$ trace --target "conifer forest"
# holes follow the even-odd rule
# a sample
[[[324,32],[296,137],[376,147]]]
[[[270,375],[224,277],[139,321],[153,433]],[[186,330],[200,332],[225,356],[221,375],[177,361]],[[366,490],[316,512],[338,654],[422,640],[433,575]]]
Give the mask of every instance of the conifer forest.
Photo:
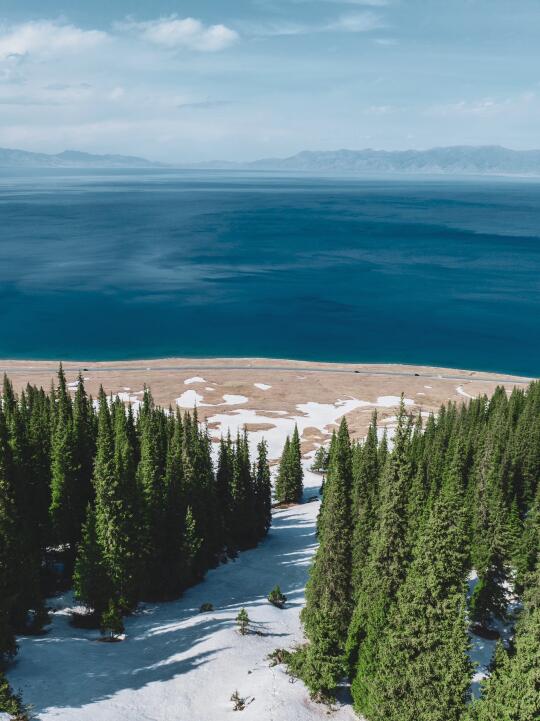
[[[366,439],[351,441],[346,418],[312,462],[322,481],[317,543],[301,615],[306,642],[275,653],[293,679],[301,679],[314,700],[330,706],[344,693],[350,693],[356,714],[368,721],[532,721],[540,717],[540,381],[508,393],[500,386],[491,398],[482,395],[465,403],[448,403],[426,419],[401,405],[392,439],[379,431],[375,411]],[[302,453],[298,429],[288,438],[272,484],[266,442],[260,442],[252,459],[247,431],[220,439],[214,464],[208,431],[194,414],[156,407],[148,389],[138,412],[102,390],[95,401],[86,394],[82,377],[72,395],[60,367],[57,381],[49,391],[29,385],[18,396],[4,377],[0,423],[0,709],[20,719],[29,718],[23,701],[3,675],[17,655],[17,636],[43,633],[48,621],[47,598],[69,587],[84,610],[71,616],[74,627],[100,629],[104,641],[120,639],[125,621],[141,602],[173,600],[203,579],[207,571],[258,545],[272,526],[272,502],[282,506],[303,502]],[[471,693],[474,671],[470,650],[473,637],[499,638],[489,673],[476,699]],[[243,607],[237,617],[241,635],[249,634],[250,617]],[[287,598],[276,585],[268,599],[279,610]]]

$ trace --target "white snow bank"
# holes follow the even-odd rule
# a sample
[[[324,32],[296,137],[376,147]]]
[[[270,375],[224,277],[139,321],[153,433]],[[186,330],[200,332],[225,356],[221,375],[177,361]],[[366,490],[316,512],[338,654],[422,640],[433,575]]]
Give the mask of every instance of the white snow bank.
[[[176,405],[181,408],[193,408],[198,405],[209,405],[204,403],[203,402],[205,397],[201,395],[194,390],[188,390],[183,393],[180,397],[176,399]]]
[[[187,385],[197,383],[203,383],[207,382],[204,378],[196,376],[195,377],[189,378],[185,380],[184,379],[184,384]]]
[[[262,383],[254,383],[253,385],[259,389],[264,391],[268,390],[273,387],[272,386],[268,384]]]
[[[249,402],[248,398],[242,395],[227,394],[223,395],[223,403],[204,403],[204,396],[198,393],[194,390],[189,390],[182,393],[180,397],[176,399],[176,405],[181,408],[190,409],[194,408],[195,406],[206,407],[213,407],[233,405],[238,405]]]
[[[225,394],[223,395],[224,403],[218,405],[238,405],[249,402],[248,398],[242,395]]]

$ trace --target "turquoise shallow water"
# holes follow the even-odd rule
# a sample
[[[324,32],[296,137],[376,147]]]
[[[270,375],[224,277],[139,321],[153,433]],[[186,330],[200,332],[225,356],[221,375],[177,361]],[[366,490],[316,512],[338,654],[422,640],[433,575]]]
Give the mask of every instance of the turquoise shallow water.
[[[260,356],[324,360],[420,363],[538,375],[540,371],[540,185],[532,182],[487,181],[314,179],[305,177],[184,171],[126,172],[44,171],[32,174],[0,171],[0,358],[120,359],[171,356]]]

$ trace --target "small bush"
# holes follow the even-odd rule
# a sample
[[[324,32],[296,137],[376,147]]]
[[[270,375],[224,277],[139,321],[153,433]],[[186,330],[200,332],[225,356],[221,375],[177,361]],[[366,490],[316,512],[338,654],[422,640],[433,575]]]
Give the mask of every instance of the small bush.
[[[238,625],[241,635],[245,635],[248,633],[250,620],[245,608],[242,608],[236,617],[236,621]]]
[[[291,657],[291,652],[285,649],[278,648],[269,654],[267,658],[270,662],[270,667],[283,664],[289,664]]]
[[[233,704],[233,711],[244,711],[246,704],[246,699],[240,696],[237,689],[231,696],[230,700]]]
[[[200,607],[199,609],[199,613],[210,612],[214,610],[213,604],[211,603],[203,603]]]
[[[9,683],[2,673],[0,673],[0,711],[10,715],[19,721],[28,721],[28,717],[24,708],[20,695],[14,693]]]
[[[288,598],[281,592],[279,585],[276,585],[270,593],[268,597],[268,601],[275,606],[281,609],[283,608]]]

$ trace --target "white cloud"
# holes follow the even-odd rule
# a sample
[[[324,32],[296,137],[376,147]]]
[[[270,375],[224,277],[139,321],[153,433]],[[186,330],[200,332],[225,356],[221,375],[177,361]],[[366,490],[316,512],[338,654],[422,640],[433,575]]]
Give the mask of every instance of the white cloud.
[[[371,12],[362,12],[343,15],[326,27],[327,30],[332,30],[350,32],[367,32],[384,27],[384,26],[379,16]]]
[[[370,11],[340,15],[336,20],[319,23],[300,23],[290,22],[268,23],[260,25],[248,24],[244,26],[246,34],[257,36],[289,36],[331,32],[346,32],[357,33],[370,31],[383,28],[384,24],[380,16]]]
[[[452,103],[431,106],[428,110],[428,114],[438,117],[486,117],[504,114],[518,114],[528,112],[533,106],[537,104],[538,98],[534,92],[526,92],[519,95],[511,97],[498,98],[488,97],[475,100],[462,100]]]
[[[8,27],[0,25],[0,59],[29,55],[52,55],[58,52],[79,52],[83,49],[92,48],[104,42],[108,37],[106,33],[96,30],[84,30],[75,26],[48,20],[38,20],[24,23]]]
[[[131,21],[118,25],[119,28],[133,31],[146,41],[165,48],[185,48],[205,52],[214,52],[222,50],[234,44],[239,38],[238,32],[222,24],[210,25],[205,25],[199,20],[192,18],[181,18],[174,15],[168,17],[142,22]]]

